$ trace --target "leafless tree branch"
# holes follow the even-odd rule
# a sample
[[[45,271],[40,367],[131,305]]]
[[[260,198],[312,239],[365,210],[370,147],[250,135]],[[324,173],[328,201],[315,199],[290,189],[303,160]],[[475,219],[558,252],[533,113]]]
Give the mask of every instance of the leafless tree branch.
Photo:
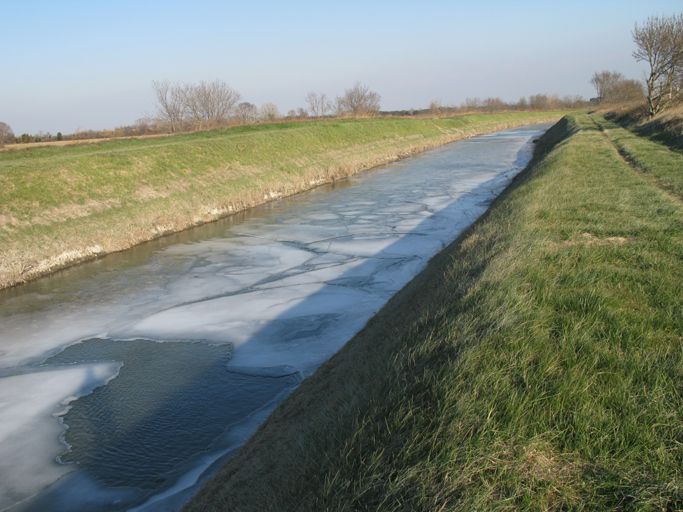
[[[318,94],[314,92],[309,92],[306,97],[305,100],[308,105],[310,113],[315,117],[323,118],[332,108],[332,103],[327,97],[325,93]]]
[[[632,35],[637,48],[633,54],[637,61],[644,61],[650,66],[645,76],[649,114],[653,116],[668,107],[681,100],[683,80],[683,14],[660,18],[656,16],[648,18],[642,26],[635,25]]]
[[[352,88],[345,90],[345,94],[341,97],[336,97],[336,109],[338,113],[347,113],[357,117],[373,115],[379,111],[381,98],[379,94],[369,90],[368,86],[362,84],[358,80]]]
[[[242,96],[221,79],[210,82],[201,81],[198,85],[179,83],[172,85],[166,80],[152,82],[152,88],[156,98],[157,118],[168,126],[171,132],[178,132],[188,125],[195,129],[206,129],[217,125],[228,120],[234,114],[236,105]]]

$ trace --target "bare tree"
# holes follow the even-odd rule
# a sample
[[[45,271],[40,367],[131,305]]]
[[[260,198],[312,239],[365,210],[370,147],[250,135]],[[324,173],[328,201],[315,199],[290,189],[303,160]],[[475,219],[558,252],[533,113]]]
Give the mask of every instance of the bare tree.
[[[464,107],[468,110],[473,110],[477,109],[482,106],[481,105],[481,99],[477,97],[473,98],[467,97],[464,103]]]
[[[442,101],[441,99],[437,99],[430,101],[429,108],[431,114],[433,115],[437,115],[441,114],[443,110]]]
[[[306,118],[310,115],[309,114],[308,110],[302,107],[298,107],[296,113],[297,117],[298,117],[302,119]]]
[[[269,102],[262,104],[262,105],[259,111],[259,118],[264,121],[274,121],[282,117],[276,105],[272,103]]]
[[[615,84],[614,88],[607,97],[608,101],[615,103],[620,102],[642,100],[645,96],[645,89],[641,81],[629,79],[625,79]]]
[[[546,110],[550,109],[550,99],[547,94],[543,94],[539,93],[540,94],[533,95],[529,97],[529,107],[534,110]]]
[[[597,99],[599,104],[604,102],[605,92],[608,87],[610,82],[612,79],[612,73],[608,71],[603,71],[601,72],[595,72],[591,78],[589,82],[595,87],[596,91]]]
[[[235,106],[242,96],[221,79],[210,82],[201,81],[198,85],[179,83],[172,85],[166,80],[152,82],[152,88],[156,97],[157,118],[169,127],[171,132],[177,132],[183,129],[188,124],[197,129],[204,129],[226,121],[233,114]]]
[[[308,105],[310,113],[315,117],[324,117],[326,113],[332,110],[332,103],[326,95],[325,93],[318,94],[314,92],[309,92],[306,96],[305,100]]]
[[[12,130],[9,125],[3,122],[0,122],[0,147],[3,147],[5,143],[7,143],[14,139],[14,134]]]
[[[581,95],[564,95],[561,100],[562,104],[562,108],[579,108],[585,105],[585,101]],[[642,91],[642,85],[641,87],[641,93]]]
[[[379,94],[369,90],[368,86],[362,84],[358,80],[351,89],[345,90],[345,94],[341,97],[336,97],[336,111],[343,113],[348,113],[356,117],[375,114],[379,111],[381,98]]]
[[[258,119],[259,112],[256,106],[248,102],[243,102],[238,104],[236,109],[235,116],[240,123],[247,124],[255,123]]]
[[[337,96],[332,104],[332,112],[335,117],[341,117],[348,113],[341,97]]]
[[[233,113],[237,102],[241,99],[241,95],[222,80],[215,80],[211,83],[202,81],[197,85],[187,84],[182,87],[182,94],[185,107],[189,120],[196,129],[204,129],[226,121]]]
[[[683,80],[683,14],[660,18],[656,16],[648,18],[641,28],[636,22],[632,35],[637,48],[633,54],[637,61],[646,61],[650,69],[645,76],[649,113],[651,117],[680,100],[683,94],[681,88]]]
[[[484,99],[482,103],[483,110],[489,112],[506,110],[508,106],[501,98],[497,97],[489,97]]]
[[[590,81],[591,84],[595,87],[599,104],[610,103],[615,103],[640,99],[644,96],[644,92],[642,84],[635,80],[626,79],[623,74],[615,71],[611,72],[605,70],[601,72],[595,72]]]
[[[155,95],[156,101],[156,116],[158,120],[167,125],[172,133],[179,132],[182,128],[185,117],[185,104],[181,84],[171,85],[167,79],[160,81],[152,81],[152,89]]]

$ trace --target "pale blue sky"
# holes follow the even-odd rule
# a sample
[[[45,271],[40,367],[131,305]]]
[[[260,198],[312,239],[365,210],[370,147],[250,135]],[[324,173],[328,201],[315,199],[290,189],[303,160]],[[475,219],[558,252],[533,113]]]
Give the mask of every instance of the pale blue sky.
[[[640,78],[644,65],[634,62],[631,31],[635,23],[655,14],[667,15],[682,12],[680,0],[514,1],[365,0],[361,1],[207,1],[201,0],[33,1],[29,4],[2,0],[0,7],[0,31],[4,42],[0,57],[0,120],[10,125],[15,133],[59,132],[70,133],[78,129],[105,129],[130,124],[154,110],[151,80],[192,81],[224,79],[250,103],[274,102],[283,113],[303,105],[308,90],[339,96],[358,79],[382,96],[382,109],[426,108],[432,99],[441,99],[444,104],[460,104],[467,97],[498,96],[509,102],[537,93],[579,94],[587,98],[595,94],[589,80],[595,70],[618,70],[630,78]]]

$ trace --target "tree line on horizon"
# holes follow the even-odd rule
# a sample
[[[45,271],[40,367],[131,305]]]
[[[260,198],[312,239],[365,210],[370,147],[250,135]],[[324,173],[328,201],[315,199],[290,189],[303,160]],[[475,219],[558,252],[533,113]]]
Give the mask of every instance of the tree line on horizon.
[[[549,110],[586,107],[592,104],[579,96],[563,96],[543,93],[521,98],[516,102],[506,102],[498,97],[478,98],[468,98],[459,105],[444,105],[441,100],[432,100],[428,108],[387,111],[380,110],[381,96],[358,81],[341,96],[332,98],[325,93],[309,92],[304,98],[306,106],[288,111],[286,115],[281,114],[276,105],[268,102],[259,106],[241,100],[241,95],[222,80],[194,84],[179,83],[172,85],[167,81],[151,82],[157,100],[156,112],[138,120],[134,125],[123,126],[110,130],[80,130],[73,134],[56,135],[40,132],[35,135],[23,134],[17,137],[6,123],[0,123],[0,144],[80,140],[117,137],[138,136],[198,131],[214,128],[282,121],[304,121],[328,118],[412,116],[428,117],[454,115],[459,113],[537,110]]]
[[[259,107],[248,102],[240,102],[242,96],[221,79],[208,83],[201,81],[198,85],[179,83],[172,85],[167,81],[151,83],[157,99],[155,115],[147,117],[149,124],[172,133],[199,130],[209,127],[252,124],[282,120],[305,120],[309,119],[387,116],[444,115],[468,112],[490,112],[516,110],[546,110],[584,107],[591,104],[580,96],[565,96],[561,98],[556,94],[538,94],[521,98],[517,103],[508,103],[498,97],[480,98],[468,98],[459,106],[442,104],[441,100],[433,100],[427,109],[411,109],[396,111],[381,111],[381,95],[358,81],[341,96],[332,97],[323,92],[308,92],[304,99],[306,106],[291,110],[284,116],[273,103],[265,103]],[[195,104],[205,104],[205,108],[195,108]],[[218,109],[215,104],[222,104]]]
[[[173,84],[166,80],[152,82],[152,89],[154,93],[156,112],[147,118],[151,124],[164,128],[171,133],[200,130],[233,124],[251,124],[276,121],[284,117],[274,103],[266,102],[259,107],[249,102],[241,102],[242,95],[232,88],[223,80],[217,79],[210,82],[201,81],[197,85],[180,82]],[[329,112],[338,117],[361,117],[377,115],[379,111],[381,98],[379,94],[371,90],[360,82],[356,82],[353,87],[346,89],[344,94],[331,100],[323,93],[309,92],[306,97],[307,108],[303,107],[290,111],[286,117],[291,118],[325,117]]]

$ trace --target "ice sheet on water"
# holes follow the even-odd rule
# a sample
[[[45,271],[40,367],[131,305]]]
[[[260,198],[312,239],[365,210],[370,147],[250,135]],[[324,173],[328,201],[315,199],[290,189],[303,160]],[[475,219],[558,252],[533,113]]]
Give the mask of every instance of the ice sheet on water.
[[[255,290],[261,290],[286,287],[305,284],[320,284],[328,282],[342,274],[346,274],[353,271],[357,267],[366,265],[366,261],[358,258],[347,258],[346,261],[341,261],[333,265],[328,264],[319,266],[309,263],[305,266],[293,269],[289,272],[283,273],[278,279],[274,279],[257,284],[252,288]]]
[[[377,301],[366,292],[348,288],[332,287],[316,283],[266,289],[256,289],[244,294],[221,297],[180,306],[152,315],[123,329],[111,332],[118,338],[142,337],[161,340],[186,339],[190,337],[199,338],[220,342],[231,342],[237,349],[246,343],[259,344],[263,334],[259,334],[268,324],[290,319],[300,319],[298,330],[311,329],[305,320],[317,315],[322,315],[343,311],[357,311],[367,303],[373,303]],[[281,350],[291,350],[295,358],[297,353],[286,343]],[[269,350],[273,350],[273,339],[268,339]],[[255,366],[266,366],[278,363],[274,361],[267,364],[260,363]]]
[[[351,256],[372,257],[380,253],[399,241],[403,237],[400,235],[391,235],[387,234],[383,235],[373,235],[359,234],[354,236],[337,238],[310,244],[309,247],[316,249],[322,252],[327,252]]]
[[[295,241],[303,244],[331,236],[339,236],[347,233],[348,227],[343,220],[338,220],[334,225],[320,225],[309,223],[307,218],[298,217],[287,222],[286,219],[279,219],[278,223],[269,227],[265,226],[246,225],[240,226],[240,234],[247,238],[252,236],[252,240],[257,240],[278,242]]]
[[[70,402],[89,393],[94,389],[105,384],[118,374],[120,363],[107,362],[52,368],[48,371],[40,371],[39,367],[32,373],[2,377],[0,389],[0,466],[0,510],[31,497],[59,478],[73,470],[75,466],[58,464],[55,459],[65,448],[59,441],[64,429],[56,416],[65,412]]]
[[[339,215],[332,213],[319,213],[317,214],[311,214],[306,217],[311,221],[339,221]]]

